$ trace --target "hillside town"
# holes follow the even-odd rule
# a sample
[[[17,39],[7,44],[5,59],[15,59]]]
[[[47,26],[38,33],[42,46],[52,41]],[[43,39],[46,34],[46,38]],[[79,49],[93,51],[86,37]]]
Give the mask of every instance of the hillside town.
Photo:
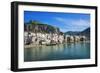
[[[51,34],[47,33],[43,34],[44,33],[37,33],[29,32],[25,32],[24,35],[24,44],[27,45],[32,44],[45,45],[49,45],[60,44],[69,42],[73,42],[86,41],[86,37],[84,36],[79,36],[75,35],[77,36],[66,35],[62,34],[63,35],[59,34],[59,35],[55,33]]]
[[[68,31],[67,34],[60,31],[60,29],[54,26],[53,26],[46,24],[41,23],[36,21],[30,21],[29,23],[25,23],[24,28],[24,44],[27,45],[32,45],[30,44],[34,45],[38,44],[36,45],[53,45],[65,43],[78,42],[82,41],[83,42],[89,40],[90,38],[89,39],[90,28],[87,29],[81,32],[78,32],[77,34],[74,32],[70,32],[70,33],[69,35]],[[75,33],[73,34],[71,34],[71,33]]]

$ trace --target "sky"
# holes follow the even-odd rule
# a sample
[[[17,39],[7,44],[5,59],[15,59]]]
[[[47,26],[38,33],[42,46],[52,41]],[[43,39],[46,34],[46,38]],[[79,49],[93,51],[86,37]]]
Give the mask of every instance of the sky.
[[[24,23],[27,22],[29,22],[31,20],[35,20],[43,23],[57,27],[61,30],[60,31],[64,32],[71,31],[82,31],[89,27],[90,27],[90,14],[80,13],[66,13],[62,12],[64,13],[58,12],[44,12],[30,11],[24,11]]]

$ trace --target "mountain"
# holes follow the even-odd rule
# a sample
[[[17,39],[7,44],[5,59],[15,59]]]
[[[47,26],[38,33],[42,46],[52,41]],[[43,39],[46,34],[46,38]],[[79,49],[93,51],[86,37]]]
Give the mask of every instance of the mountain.
[[[38,21],[29,21],[28,23],[24,23],[24,31],[29,31],[33,32],[37,33],[35,32],[48,33],[60,33],[60,32],[59,28],[53,26],[43,23],[42,23]]]
[[[77,31],[69,31],[64,34],[66,35],[79,35],[81,33]]]
[[[66,35],[82,35],[87,37],[87,39],[90,39],[90,28],[91,27],[87,28],[84,30],[79,32],[77,31],[69,31],[64,34]]]
[[[86,28],[88,29],[83,30],[80,34],[86,36],[89,40],[90,38],[90,28]]]
[[[86,34],[89,34],[90,32],[90,28],[88,28],[84,30],[80,33],[84,35]]]
[[[60,31],[60,29],[54,26],[51,26],[51,25],[39,22],[39,21],[32,20],[26,23],[24,23],[24,31],[30,31],[36,33],[38,32],[43,33],[52,33],[63,34],[63,32]],[[90,38],[90,27],[82,31],[71,31],[65,32],[64,35],[81,35],[86,36],[89,40]]]

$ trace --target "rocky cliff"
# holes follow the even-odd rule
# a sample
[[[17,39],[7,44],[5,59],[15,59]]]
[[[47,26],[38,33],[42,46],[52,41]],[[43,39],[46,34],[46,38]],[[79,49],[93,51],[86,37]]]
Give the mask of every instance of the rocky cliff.
[[[29,31],[37,33],[37,32],[46,33],[60,33],[60,32],[59,28],[46,24],[36,21],[31,21],[27,23],[24,23],[24,29],[25,31]]]

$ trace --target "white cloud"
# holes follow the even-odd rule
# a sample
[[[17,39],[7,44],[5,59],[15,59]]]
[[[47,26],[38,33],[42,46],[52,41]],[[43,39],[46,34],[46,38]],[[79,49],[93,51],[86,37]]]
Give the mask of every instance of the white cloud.
[[[53,18],[55,19],[62,22],[63,21],[67,20],[66,19],[58,17],[55,17],[57,18]]]
[[[67,19],[58,17],[54,18],[54,19],[65,24],[67,23],[67,21],[66,23]]]
[[[87,20],[81,18],[79,19],[69,19],[57,17],[54,19],[58,21],[58,22],[62,22],[64,24],[72,26],[80,26],[84,27],[85,26],[89,27],[90,26],[90,22]]]
[[[54,19],[59,22],[65,25],[62,25],[65,27],[61,28],[62,31],[66,31],[64,30],[69,31],[67,30],[72,31],[81,31],[89,27],[90,27],[90,21],[85,19],[79,18],[81,19],[75,19],[71,18],[73,19],[69,18],[71,19],[66,18],[56,17]]]
[[[90,24],[90,22],[86,20],[82,19],[77,19],[79,20],[72,20],[71,23],[72,25],[81,26],[89,26]]]

